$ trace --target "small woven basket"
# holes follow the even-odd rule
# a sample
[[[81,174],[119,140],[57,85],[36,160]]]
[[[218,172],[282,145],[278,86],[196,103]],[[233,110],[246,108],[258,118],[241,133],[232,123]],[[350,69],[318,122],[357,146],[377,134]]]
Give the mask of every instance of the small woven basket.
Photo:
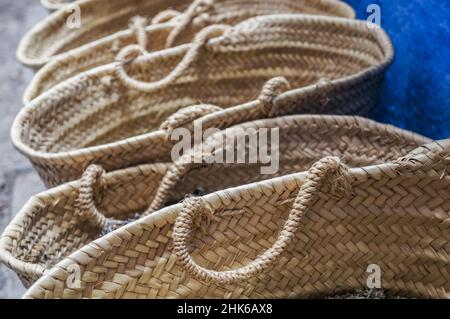
[[[46,184],[52,186],[79,178],[89,164],[99,164],[108,171],[154,161],[171,161],[167,155],[174,144],[168,141],[168,131],[159,126],[176,111],[199,103],[216,105],[221,107],[203,108],[203,112],[192,113],[192,120],[199,118],[205,129],[209,127],[221,128],[251,120],[293,113],[307,113],[367,115],[377,101],[380,83],[393,57],[392,45],[383,30],[370,28],[366,22],[308,15],[275,15],[250,19],[233,27],[211,25],[202,30],[191,43],[139,57],[140,47],[127,47],[120,53],[119,62],[97,68],[70,79],[48,91],[21,110],[12,127],[12,140],[17,149],[29,158]],[[183,126],[189,127],[190,121],[184,121]],[[271,79],[280,76],[286,79]]]
[[[223,0],[197,0],[192,3],[190,7],[181,14],[171,9],[161,12],[152,20],[150,25],[146,27],[146,20],[135,16],[130,23],[130,29],[119,32],[74,49],[53,59],[41,69],[37,73],[25,93],[23,100],[26,104],[47,90],[59,83],[82,72],[98,66],[114,62],[116,56],[119,50],[130,44],[137,43],[145,50],[154,51],[191,41],[195,34],[208,24],[235,24],[251,17],[270,14],[295,13],[303,13],[350,18],[354,18],[355,14],[352,8],[340,1],[332,0],[308,1],[288,0],[277,1],[263,0],[241,0],[237,1]],[[162,23],[167,20],[171,21]]]
[[[138,15],[142,15],[151,18],[161,11],[171,7],[177,10],[184,10],[190,3],[184,0],[80,0],[71,3],[68,7],[54,12],[31,29],[22,39],[16,53],[18,60],[25,65],[35,68],[40,68],[54,57],[78,47],[90,43],[119,31],[127,29],[131,18]]]
[[[450,233],[450,178],[449,174],[450,152],[450,140],[425,145],[392,162],[350,169],[337,157],[326,157],[318,161],[306,172],[217,192],[203,197],[190,197],[181,204],[164,209],[117,230],[80,249],[58,264],[28,290],[24,298],[269,298],[316,297],[366,288],[371,271],[378,269],[381,287],[389,295],[425,298],[450,298],[450,248],[448,240]]]
[[[293,115],[278,118],[254,121],[232,127],[228,131],[244,130],[259,133],[261,129],[279,128],[279,170],[271,175],[261,175],[261,164],[231,165],[218,164],[198,165],[185,165],[182,157],[173,164],[149,164],[102,175],[101,170],[92,170],[98,166],[89,167],[82,180],[62,185],[31,198],[6,229],[0,240],[0,260],[16,272],[26,285],[31,284],[66,256],[101,236],[115,221],[124,223],[138,211],[142,215],[150,214],[167,204],[181,200],[186,194],[207,193],[238,185],[304,170],[317,160],[325,156],[336,155],[353,167],[384,163],[397,158],[429,140],[418,135],[358,117],[312,115]],[[223,145],[223,131],[210,137],[205,143],[216,147],[216,154],[220,149],[237,148],[237,144],[231,143]],[[170,229],[168,225],[164,230],[163,239]],[[150,258],[156,255],[145,248]],[[158,233],[152,233],[151,238],[156,238]],[[293,183],[295,178],[285,178]],[[252,198],[251,192],[244,198]],[[145,237],[138,242],[146,243]],[[369,194],[378,194],[372,189]],[[272,231],[277,229],[270,224]],[[139,263],[144,261],[139,256]]]

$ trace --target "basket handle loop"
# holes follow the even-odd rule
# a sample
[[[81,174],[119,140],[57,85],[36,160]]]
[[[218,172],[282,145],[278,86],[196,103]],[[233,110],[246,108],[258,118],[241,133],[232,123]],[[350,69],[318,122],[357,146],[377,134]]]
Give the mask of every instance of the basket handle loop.
[[[131,45],[124,48],[117,54],[115,70],[117,77],[123,84],[129,88],[149,93],[165,88],[182,76],[185,71],[189,68],[191,64],[199,58],[200,53],[205,46],[208,40],[221,34],[231,26],[225,25],[212,25],[207,27],[206,27],[196,35],[189,48],[182,59],[174,69],[165,77],[163,79],[152,82],[145,82],[134,79],[129,76],[124,68],[128,64],[134,60],[140,55],[144,54],[145,50],[138,45]]]
[[[269,117],[273,116],[277,112],[276,107],[275,100],[277,96],[286,91],[290,88],[290,82],[284,77],[280,76],[272,78],[265,83],[260,94],[258,98],[262,106],[262,112],[264,116]]]
[[[166,49],[174,45],[177,38],[194,20],[198,15],[203,15],[204,19],[209,17],[208,11],[214,8],[214,0],[195,0],[185,12],[181,13],[180,11],[169,9],[159,12],[151,21],[152,25],[158,24],[174,20],[178,17],[179,23],[172,29],[167,38],[165,45]],[[138,45],[144,50],[147,50],[148,41],[145,29],[147,22],[147,18],[140,16],[135,16],[130,19],[129,27],[136,35]]]
[[[189,7],[180,17],[182,19],[179,24],[174,27],[168,36],[166,40],[165,47],[168,48],[172,47],[175,43],[180,34],[193,22],[195,18],[201,14],[205,15],[205,16],[209,17],[208,12],[214,8],[214,0],[195,0]]]
[[[176,161],[170,167],[164,176],[155,194],[154,198],[148,208],[143,214],[143,217],[162,208],[166,202],[166,201],[169,196],[170,192],[177,183],[192,167],[194,161],[192,161],[194,154],[191,152],[184,155]],[[168,118],[161,124],[160,129],[165,130],[167,134],[167,138],[169,138],[174,129],[188,123],[190,123],[199,118],[208,114],[214,113],[222,110],[222,108],[214,105],[206,104],[200,104],[184,108],[178,111]]]
[[[275,101],[278,96],[283,93],[290,89],[290,83],[285,77],[279,76],[280,77],[275,77],[266,82],[258,99],[262,104],[262,112],[264,116],[268,117],[272,117],[276,115],[278,111],[278,106]],[[323,107],[327,105],[330,99],[330,93],[333,89],[333,84],[330,80],[325,78],[321,78],[315,85],[314,96],[310,96],[308,100],[317,100],[319,104]]]
[[[108,218],[97,209],[95,201],[95,194],[105,186],[103,176],[106,171],[100,166],[92,164],[86,169],[81,178],[79,191],[79,195],[77,200],[78,208],[77,214],[83,222],[86,220],[91,224],[91,226],[99,228],[102,236],[139,218],[139,214],[135,214],[130,218],[126,220],[119,220],[112,218]]]
[[[167,118],[160,126],[160,130],[164,130],[167,134],[167,138],[170,138],[170,136],[175,129],[187,124],[191,123],[200,118],[206,115],[223,110],[221,107],[209,104],[199,104],[180,109],[176,112]]]
[[[95,202],[94,195],[95,191],[94,188],[98,189],[99,186],[103,185],[103,176],[105,172],[101,166],[95,165],[90,165],[85,171],[81,177],[79,194],[78,201],[79,207],[79,211],[78,216],[83,220],[87,220],[92,226],[101,228],[101,229],[105,228],[108,224],[108,220],[97,208]]]
[[[326,157],[315,163],[309,170],[305,180],[293,204],[292,209],[276,241],[271,247],[249,264],[239,269],[235,269],[227,271],[216,271],[205,268],[196,263],[190,253],[188,247],[188,242],[189,236],[194,228],[199,214],[206,214],[206,217],[211,216],[212,210],[206,203],[204,199],[199,197],[188,198],[184,202],[183,207],[177,218],[173,228],[173,250],[183,268],[196,279],[203,282],[218,284],[231,284],[248,280],[268,270],[273,266],[295,237],[296,233],[300,227],[302,219],[317,199],[322,186],[327,182],[331,182],[332,191],[340,191],[348,194],[350,185],[348,171],[347,167],[341,163],[340,159],[335,157]]]
[[[208,154],[198,154],[188,153],[183,156],[172,165],[168,170],[166,174],[163,178],[157,190],[154,198],[152,202],[144,213],[144,216],[154,212],[162,208],[168,199],[170,192],[174,187],[193,166],[193,157],[196,156],[208,157]],[[184,124],[191,122],[200,117],[209,114],[223,110],[220,107],[207,104],[201,104],[182,109],[175,113],[161,124],[160,129],[166,130],[168,138],[172,131],[176,128]],[[267,81],[262,90],[259,99],[262,105],[263,113],[269,114],[274,111],[274,99],[290,85],[284,77],[276,77]]]
[[[191,151],[189,153],[182,156],[170,166],[166,173],[162,179],[158,188],[152,201],[142,216],[146,216],[164,207],[169,196],[175,185],[191,170],[194,165],[194,161],[192,159],[194,155]]]
[[[178,17],[182,14],[181,12],[173,9],[168,9],[161,11],[156,15],[155,15],[151,21],[152,26],[153,25],[167,22]]]
[[[152,202],[143,214],[145,216],[154,212],[164,207],[171,191],[174,187],[189,171],[194,165],[193,157],[200,157],[203,158],[211,154],[196,154],[191,152],[182,156],[180,159],[173,163],[164,176],[157,190]],[[221,111],[221,107],[207,104],[201,104],[182,109],[175,113],[161,124],[160,129],[166,130],[168,138],[172,131],[176,128],[182,125],[190,122],[202,116],[216,112]],[[263,113],[271,114],[274,110],[274,99],[282,92],[289,87],[289,82],[283,77],[274,77],[266,82],[258,99],[262,105]]]
[[[148,18],[137,15],[130,19],[129,27],[131,31],[135,33],[138,45],[144,50],[146,50],[148,45],[148,40],[147,35],[145,29],[148,23]],[[182,13],[176,10],[171,9],[167,9],[158,13],[151,21],[151,25],[167,22],[180,16]],[[175,27],[169,35],[173,33],[175,29]]]
[[[144,50],[146,50],[148,43],[148,41],[145,29],[147,23],[147,19],[145,17],[139,16],[135,16],[130,19],[130,23],[129,28],[135,33],[138,45]]]

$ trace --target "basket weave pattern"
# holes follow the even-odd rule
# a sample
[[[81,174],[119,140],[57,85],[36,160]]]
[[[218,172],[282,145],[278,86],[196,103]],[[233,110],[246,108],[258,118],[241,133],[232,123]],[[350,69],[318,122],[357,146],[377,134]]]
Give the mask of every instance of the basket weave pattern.
[[[202,103],[218,105],[225,110],[203,117],[204,127],[211,126],[220,128],[263,117],[294,113],[353,114],[366,115],[376,102],[382,78],[393,57],[392,46],[383,30],[367,28],[366,23],[333,18],[295,15],[278,15],[251,19],[226,30],[224,35],[206,40],[208,35],[215,27],[202,31],[193,44],[187,44],[152,55],[145,55],[123,66],[118,74],[119,63],[100,67],[80,75],[47,92],[23,109],[15,120],[12,130],[13,144],[30,159],[46,184],[52,186],[79,178],[88,164],[99,164],[108,171],[151,161],[169,161],[164,155],[171,144],[161,142],[166,140],[167,133],[157,129],[164,120],[180,108]],[[283,76],[289,80],[291,89],[278,96],[274,103],[275,110],[269,114],[257,114],[260,102],[254,100],[267,80],[276,76]],[[277,68],[272,65],[284,65]],[[174,73],[182,68],[178,75]]]
[[[450,286],[448,228],[450,201],[448,168],[450,152],[449,140],[426,145],[393,162],[348,170],[336,157],[327,157],[314,164],[308,172],[218,192],[200,198],[188,199],[182,204],[170,207],[131,224],[93,242],[60,263],[34,285],[25,296],[29,298],[75,298],[86,297],[109,298],[171,298],[204,297],[219,298],[318,297],[331,291],[340,292],[365,287],[367,276],[366,269],[369,264],[377,263],[383,271],[383,287],[391,293],[410,297],[449,298]],[[79,288],[67,288],[68,267],[75,264],[81,268],[81,284]],[[186,220],[207,214],[209,223],[192,224]],[[186,263],[177,251],[182,246],[193,259]],[[289,224],[293,227],[292,232],[286,230]],[[189,236],[182,235],[189,229]]]
[[[101,65],[112,63],[120,50],[128,45],[137,43],[144,49],[152,52],[183,43],[189,42],[193,39],[194,35],[207,25],[214,24],[227,24],[234,25],[246,19],[257,16],[272,14],[295,13],[302,13],[351,18],[355,15],[353,9],[340,1],[331,0],[311,1],[285,0],[281,1],[253,0],[240,1],[220,0],[196,0],[182,14],[170,9],[160,13],[153,18],[149,26],[146,18],[133,18],[129,30],[118,32],[74,49],[53,59],[37,73],[24,95],[24,102],[27,103],[55,85],[82,72]]]
[[[152,17],[169,7],[179,10],[183,10],[188,6],[188,2],[184,0],[82,0],[72,3],[78,6],[77,12],[81,15],[80,28],[72,28],[68,26],[67,21],[71,21],[74,11],[61,8],[36,25],[25,35],[20,43],[16,54],[19,61],[28,66],[35,68],[40,68],[55,57],[83,45],[88,45],[93,42],[107,36],[128,28],[128,25],[131,18],[137,15],[144,15]]]
[[[173,185],[167,203],[177,201],[200,187],[207,193],[230,187],[305,170],[314,162],[325,156],[339,156],[350,166],[357,167],[384,163],[404,155],[429,140],[417,135],[361,118],[348,117],[295,115],[245,123],[231,129],[279,128],[280,140],[280,168],[276,175],[260,175],[259,165],[232,165],[214,164],[192,168],[183,176],[182,181]],[[32,283],[44,274],[47,269],[72,252],[100,236],[101,229],[84,218],[80,220],[78,200],[81,187],[80,182],[73,182],[48,191],[32,198],[7,228],[0,241],[0,258],[18,273],[26,284]],[[148,164],[107,174],[102,178],[104,187],[98,187],[93,197],[98,210],[106,216],[124,220],[134,214],[145,210],[153,200],[160,182],[172,164]],[[214,135],[206,143],[222,140]],[[47,255],[41,254],[44,249]]]
[[[115,298],[313,298],[345,293],[369,287],[370,267],[379,266],[382,291],[385,296],[450,299],[450,140],[434,141],[414,133],[367,119],[377,103],[383,79],[394,58],[394,49],[386,32],[378,25],[356,19],[353,8],[341,0],[39,0],[51,13],[24,36],[17,50],[18,61],[37,70],[23,97],[25,107],[20,110],[11,128],[12,145],[30,161],[49,190],[31,197],[0,236],[0,262],[16,273],[28,290],[23,298]]]

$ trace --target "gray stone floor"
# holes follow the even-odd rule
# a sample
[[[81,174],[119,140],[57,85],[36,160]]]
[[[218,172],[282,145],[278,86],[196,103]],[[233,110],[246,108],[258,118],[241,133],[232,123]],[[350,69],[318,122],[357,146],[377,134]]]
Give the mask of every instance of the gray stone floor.
[[[10,128],[14,118],[22,106],[21,97],[33,74],[31,70],[21,65],[15,58],[15,52],[21,38],[27,30],[47,15],[47,11],[40,6],[39,0],[0,0],[0,232],[21,208],[31,195],[44,190],[43,185],[27,160],[12,147],[10,140]],[[14,273],[0,264],[0,298],[19,298],[25,290]]]

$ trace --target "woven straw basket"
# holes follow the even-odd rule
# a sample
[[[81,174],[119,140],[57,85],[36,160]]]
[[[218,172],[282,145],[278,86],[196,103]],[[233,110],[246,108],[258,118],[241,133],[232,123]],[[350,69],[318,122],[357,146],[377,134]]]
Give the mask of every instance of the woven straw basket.
[[[69,0],[41,0],[41,5],[50,10],[57,10],[65,7],[71,3],[71,1]]]
[[[147,27],[145,19],[134,17],[130,24],[130,29],[116,33],[72,50],[55,58],[38,71],[25,93],[23,99],[25,104],[62,81],[92,68],[113,62],[119,50],[128,45],[137,43],[145,50],[154,51],[191,41],[194,36],[202,27],[212,24],[235,24],[250,17],[271,14],[294,13],[305,13],[354,18],[355,14],[352,8],[339,1],[331,0],[311,1],[285,0],[281,1],[259,0],[241,0],[237,1],[223,0],[196,0],[191,5],[182,15],[170,9],[160,13],[151,21],[151,25]],[[173,19],[169,22],[161,23],[168,19]]]
[[[161,11],[171,7],[177,10],[183,10],[190,4],[185,0],[82,0],[73,2],[68,8],[56,11],[32,28],[23,38],[17,50],[17,57],[22,64],[36,68],[43,66],[52,58],[70,50],[89,43],[127,28],[131,18],[137,15],[147,16],[151,18]],[[76,22],[79,13],[80,18],[78,26]]]
[[[387,35],[380,29],[370,29],[365,22],[308,15],[276,15],[250,19],[233,27],[214,25],[205,27],[191,43],[136,58],[139,48],[125,48],[121,61],[92,70],[66,81],[50,90],[23,108],[15,120],[12,129],[12,140],[17,149],[30,159],[46,184],[50,186],[79,178],[86,167],[94,162],[109,171],[152,161],[170,161],[167,155],[174,144],[167,141],[169,130],[161,128],[161,123],[179,109],[202,103],[217,105],[221,107],[203,107],[190,115],[193,119],[200,117],[203,127],[223,128],[250,120],[291,113],[351,114],[364,115],[370,111],[377,100],[380,85],[386,69],[392,61],[393,51]],[[264,86],[266,80],[283,75],[290,83],[290,91],[286,80],[270,81]],[[189,115],[182,125],[189,126]],[[216,36],[217,32],[226,32],[221,36]]]
[[[337,157],[326,157],[318,161],[306,172],[217,192],[203,197],[190,197],[181,204],[164,209],[117,230],[80,249],[58,264],[28,290],[25,298],[255,298],[319,297],[326,294],[350,291],[367,287],[369,265],[377,265],[381,272],[381,287],[389,294],[409,297],[450,298],[450,249],[448,240],[450,233],[450,179],[448,167],[450,160],[450,140],[425,145],[392,162],[350,169]]]
[[[227,131],[234,131],[240,128],[246,131],[255,130],[257,135],[260,128],[279,128],[279,170],[273,175],[261,175],[260,166],[255,164],[239,165],[217,164],[184,166],[181,158],[173,164],[149,164],[110,173],[101,178],[101,171],[89,169],[85,172],[82,181],[65,184],[33,197],[29,201],[6,229],[0,240],[0,259],[18,274],[24,283],[28,286],[40,277],[52,266],[71,253],[108,231],[108,227],[121,220],[126,220],[138,212],[150,213],[169,203],[180,200],[187,194],[210,192],[276,176],[305,170],[315,161],[325,156],[334,155],[344,159],[349,166],[356,167],[382,163],[397,158],[429,140],[418,135],[385,125],[378,124],[370,120],[356,117],[312,115],[292,115],[278,118],[254,121],[235,126]],[[220,150],[222,131],[210,137],[205,143],[209,145],[218,145],[216,153]],[[146,249],[148,258],[155,256],[155,251],[150,252]],[[162,238],[166,238],[169,227],[166,227]],[[115,219],[104,220],[104,214]],[[225,147],[238,147],[230,142]],[[162,254],[162,246],[156,250]],[[138,263],[144,262],[140,255]],[[151,237],[156,237],[158,233],[152,233]],[[145,244],[146,239],[138,240]],[[248,193],[245,198],[253,197]],[[144,223],[151,223],[147,218]]]

